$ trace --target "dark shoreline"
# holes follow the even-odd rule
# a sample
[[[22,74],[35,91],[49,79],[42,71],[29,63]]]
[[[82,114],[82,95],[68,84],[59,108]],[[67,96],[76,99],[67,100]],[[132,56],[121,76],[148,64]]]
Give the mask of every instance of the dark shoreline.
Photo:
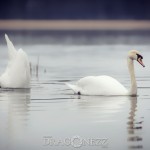
[[[95,45],[108,44],[129,44],[133,45],[134,44],[141,45],[145,44],[150,44],[150,30],[135,30],[131,31],[127,30],[81,30],[33,30],[0,30],[0,32],[1,44],[5,44],[4,33],[8,34],[11,39],[17,44],[61,44],[80,45],[84,44],[88,45],[92,45],[97,44]]]

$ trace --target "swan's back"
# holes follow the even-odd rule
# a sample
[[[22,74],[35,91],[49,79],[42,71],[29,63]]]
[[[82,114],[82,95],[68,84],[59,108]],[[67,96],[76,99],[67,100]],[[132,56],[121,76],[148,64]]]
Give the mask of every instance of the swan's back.
[[[115,79],[109,76],[87,76],[89,77],[85,77],[81,79],[77,82],[77,85],[75,85],[75,91],[72,87],[72,89],[75,93],[79,93],[85,95],[127,95],[128,92],[126,88]]]

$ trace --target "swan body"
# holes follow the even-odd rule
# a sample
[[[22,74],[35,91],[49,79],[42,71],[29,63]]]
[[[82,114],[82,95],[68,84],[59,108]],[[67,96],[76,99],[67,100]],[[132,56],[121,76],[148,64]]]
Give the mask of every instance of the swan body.
[[[73,90],[75,94],[88,95],[136,95],[137,93],[137,87],[134,73],[134,69],[133,60],[137,60],[143,67],[145,67],[142,61],[143,57],[139,54],[139,52],[135,50],[130,50],[132,51],[129,51],[127,59],[128,65],[131,81],[131,86],[130,90],[128,90],[119,82],[115,79],[109,76],[104,75],[102,76],[89,76],[82,78],[78,81],[76,85],[68,84],[67,82],[67,86]]]
[[[109,76],[104,75],[102,76],[91,76],[85,77],[79,80],[76,85],[67,84],[76,94],[89,95],[127,95],[128,91],[126,88],[115,79]]]
[[[8,51],[8,64],[5,71],[0,77],[0,87],[3,88],[30,88],[30,69],[28,57],[27,55],[22,49],[16,50],[13,44],[9,39],[7,35],[5,33],[5,38],[7,43]]]

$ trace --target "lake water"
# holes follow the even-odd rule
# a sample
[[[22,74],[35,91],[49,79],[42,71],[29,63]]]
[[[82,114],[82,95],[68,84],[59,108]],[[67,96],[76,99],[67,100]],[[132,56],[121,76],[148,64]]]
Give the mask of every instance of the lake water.
[[[7,32],[17,49],[21,47],[28,53],[32,68],[31,90],[0,90],[0,149],[5,150],[47,150],[51,149],[58,150],[69,150],[73,149],[90,150],[97,150],[104,149],[114,150],[141,149],[146,150],[150,149],[149,141],[150,137],[149,131],[150,127],[150,77],[149,73],[150,67],[150,43],[150,33],[145,31],[143,32],[95,32],[63,32],[29,32],[7,31]],[[108,75],[117,79],[128,88],[130,87],[130,79],[128,73],[127,65],[126,61],[127,53],[131,49],[138,49],[144,57],[145,69],[135,61],[135,69],[138,88],[138,97],[118,96],[81,96],[73,95],[73,92],[64,83],[73,83],[82,77],[89,75]],[[4,38],[4,31],[1,31],[0,40],[0,73],[3,72],[7,64],[7,49]],[[36,66],[38,63],[38,72],[36,72]]]

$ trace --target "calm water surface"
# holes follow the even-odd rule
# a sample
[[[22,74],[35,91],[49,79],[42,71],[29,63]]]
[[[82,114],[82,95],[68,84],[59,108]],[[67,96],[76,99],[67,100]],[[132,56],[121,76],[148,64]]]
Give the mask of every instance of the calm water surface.
[[[150,78],[149,74],[150,54],[150,44],[134,44],[134,42],[131,44],[117,44],[105,44],[88,43],[88,45],[84,44],[59,44],[43,43],[41,42],[32,44],[32,41],[25,43],[16,42],[13,38],[10,37],[18,49],[21,47],[28,53],[32,66],[31,90],[0,90],[0,149],[6,150],[25,150],[29,149],[36,150],[46,150],[50,149],[59,150],[65,149],[66,150],[74,149],[93,150],[105,149],[114,150],[120,149],[124,150],[131,149],[142,149],[146,150],[150,148],[149,140],[150,136],[149,132],[150,126]],[[135,69],[138,88],[138,97],[116,96],[81,96],[73,95],[73,92],[64,84],[67,82],[74,82],[82,77],[89,75],[109,75],[117,79],[128,88],[130,87],[130,81],[126,61],[127,52],[131,49],[138,49],[143,54],[146,67],[144,69],[135,61]],[[5,44],[0,44],[0,73],[3,72],[7,64],[7,48]],[[36,73],[36,65],[39,64],[38,73]],[[24,39],[23,34],[20,38]]]

